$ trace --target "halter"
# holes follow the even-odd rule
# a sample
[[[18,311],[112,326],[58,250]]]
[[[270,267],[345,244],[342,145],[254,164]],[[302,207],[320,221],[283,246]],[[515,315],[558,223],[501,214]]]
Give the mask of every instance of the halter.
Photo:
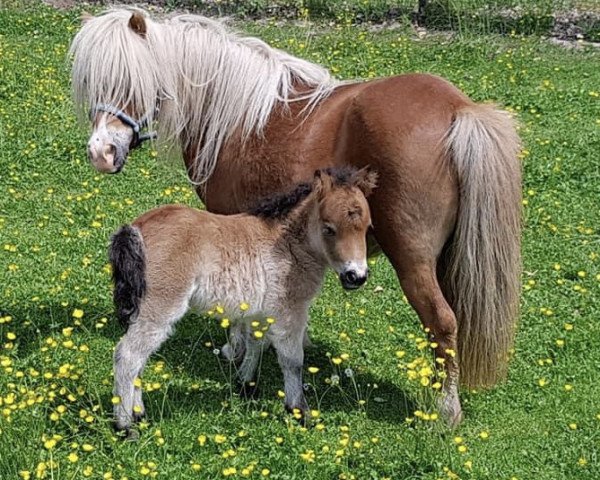
[[[155,132],[141,133],[142,130],[148,126],[149,120],[149,114],[143,117],[137,121],[120,109],[108,104],[98,104],[92,108],[90,112],[90,117],[92,118],[99,112],[104,112],[114,116],[133,130],[133,138],[130,145],[131,150],[140,146],[145,141],[157,138],[157,133]]]

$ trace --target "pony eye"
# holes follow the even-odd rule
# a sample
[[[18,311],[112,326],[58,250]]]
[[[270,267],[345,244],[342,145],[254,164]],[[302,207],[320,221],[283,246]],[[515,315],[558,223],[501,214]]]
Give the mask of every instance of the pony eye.
[[[336,233],[334,228],[328,225],[324,225],[322,229],[322,231],[323,235],[328,236],[334,236],[335,234]]]

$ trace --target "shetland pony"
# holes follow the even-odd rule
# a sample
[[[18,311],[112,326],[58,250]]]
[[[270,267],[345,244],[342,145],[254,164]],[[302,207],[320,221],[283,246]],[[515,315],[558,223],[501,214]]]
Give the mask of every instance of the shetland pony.
[[[319,291],[327,266],[335,269],[345,290],[359,288],[367,280],[366,235],[372,220],[366,198],[375,186],[375,172],[345,168],[316,172],[314,182],[301,184],[287,194],[268,199],[248,214],[223,216],[178,205],[167,205],[147,212],[114,234],[109,252],[115,286],[114,299],[119,319],[129,329],[116,348],[114,359],[114,394],[121,400],[114,408],[117,429],[129,429],[133,420],[144,412],[141,389],[135,384],[148,358],[167,338],[176,322],[192,307],[201,311],[216,310],[218,316],[227,318],[225,325],[244,324],[247,334],[243,359],[239,371],[239,379],[245,387],[252,388],[261,351],[269,344],[274,346],[284,378],[285,406],[303,418],[308,409],[302,386],[303,346],[310,303]],[[269,329],[251,331],[261,323]]]
[[[93,131],[88,144],[89,158],[97,170],[116,174],[123,168],[129,151],[150,135],[141,133],[145,126],[158,128],[159,141],[180,147],[187,170],[209,212],[225,214],[244,212],[260,198],[311,178],[313,171],[331,165],[372,166],[380,175],[378,187],[369,200],[374,227],[370,244],[378,244],[393,266],[406,296],[437,345],[436,353],[447,369],[441,411],[452,426],[463,418],[458,391],[458,380],[470,387],[488,387],[504,376],[518,313],[520,285],[521,173],[518,157],[519,141],[511,116],[493,106],[476,104],[447,81],[428,74],[409,74],[363,82],[337,82],[324,68],[275,49],[259,40],[236,35],[216,21],[189,15],[156,20],[140,10],[114,9],[86,21],[71,43],[73,98],[80,111],[91,116]]]

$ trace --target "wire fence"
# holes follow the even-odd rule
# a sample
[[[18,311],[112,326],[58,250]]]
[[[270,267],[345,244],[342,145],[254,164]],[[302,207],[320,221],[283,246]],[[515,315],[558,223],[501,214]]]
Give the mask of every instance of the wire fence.
[[[377,23],[390,22],[411,23],[430,29],[480,33],[523,34],[550,35],[565,39],[583,39],[591,41],[600,41],[600,0],[367,0],[146,0],[146,2],[168,8],[183,8],[209,15],[231,15],[247,18],[272,17],[295,19],[307,19],[351,23],[373,22]],[[98,3],[112,3],[105,0],[94,0]]]

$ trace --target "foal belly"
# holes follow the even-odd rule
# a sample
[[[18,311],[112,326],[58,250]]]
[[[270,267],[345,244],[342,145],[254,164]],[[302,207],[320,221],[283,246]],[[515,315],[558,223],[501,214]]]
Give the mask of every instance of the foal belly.
[[[198,275],[195,281],[190,306],[202,312],[212,311],[220,317],[227,318],[231,320],[242,317],[249,317],[262,318],[274,315],[276,307],[279,302],[276,294],[273,290],[273,280],[269,278],[260,258],[239,261],[226,265],[222,265],[211,268],[203,265],[203,272]]]

